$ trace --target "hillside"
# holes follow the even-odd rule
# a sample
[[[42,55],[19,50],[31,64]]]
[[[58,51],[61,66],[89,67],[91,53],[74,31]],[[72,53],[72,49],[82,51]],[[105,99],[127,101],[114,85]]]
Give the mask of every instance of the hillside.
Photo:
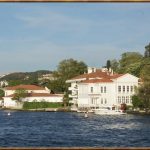
[[[37,70],[39,71],[31,72],[17,72],[11,73],[1,78],[0,77],[0,81],[7,80],[5,81],[9,82],[9,85],[13,85],[24,84],[38,84],[38,78],[45,74],[49,74],[53,72],[52,71],[44,70]]]

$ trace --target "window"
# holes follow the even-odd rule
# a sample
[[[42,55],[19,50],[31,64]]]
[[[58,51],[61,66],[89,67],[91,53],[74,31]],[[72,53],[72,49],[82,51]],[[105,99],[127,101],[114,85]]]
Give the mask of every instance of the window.
[[[125,86],[123,86],[123,92],[125,92]]]
[[[92,72],[94,72],[94,68],[92,68]]]
[[[94,104],[94,101],[92,97],[91,102],[91,104]]]
[[[103,87],[101,87],[101,93],[103,93]]]
[[[103,98],[101,98],[101,104],[103,104]]]
[[[132,103],[132,96],[130,96],[130,103]]]
[[[105,99],[105,104],[107,104],[107,99]]]
[[[129,96],[126,96],[126,104],[130,103],[129,102]]]
[[[121,102],[121,98],[122,97],[118,96],[118,104],[122,103]]]
[[[125,96],[122,96],[122,103],[125,103]]]
[[[93,87],[91,87],[91,93],[93,93]]]
[[[133,86],[129,87],[131,88],[130,91],[133,92]]]
[[[129,92],[129,86],[127,86],[127,92]]]
[[[98,101],[97,102],[98,98],[91,98],[91,104],[93,104],[97,105]]]
[[[121,92],[121,86],[118,86],[118,92]]]
[[[104,88],[104,93],[106,93],[106,85]]]

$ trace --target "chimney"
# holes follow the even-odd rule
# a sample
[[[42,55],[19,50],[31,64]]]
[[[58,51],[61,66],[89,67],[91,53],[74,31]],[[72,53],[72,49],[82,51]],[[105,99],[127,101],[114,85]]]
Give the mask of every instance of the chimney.
[[[94,72],[96,72],[96,68],[94,67],[88,67],[88,74]]]

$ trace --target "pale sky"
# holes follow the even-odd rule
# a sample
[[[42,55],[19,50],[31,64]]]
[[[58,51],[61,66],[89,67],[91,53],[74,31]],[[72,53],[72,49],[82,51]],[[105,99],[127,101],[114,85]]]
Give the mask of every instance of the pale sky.
[[[120,58],[121,54],[128,51],[136,51],[144,54],[144,48],[150,41],[150,3],[1,3],[0,6],[0,73],[23,71],[33,71],[46,69],[47,70],[56,70],[58,63],[62,60],[72,58],[80,61],[84,61],[88,66],[100,67],[105,65],[107,59]]]

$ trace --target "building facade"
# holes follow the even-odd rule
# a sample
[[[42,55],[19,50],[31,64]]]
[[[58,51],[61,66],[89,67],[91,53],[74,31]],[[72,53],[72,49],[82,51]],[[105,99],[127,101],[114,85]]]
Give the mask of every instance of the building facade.
[[[22,102],[28,101],[29,102],[43,102],[41,101],[50,102],[58,102],[62,103],[63,101],[63,95],[61,94],[51,94],[49,89],[46,86],[45,88],[34,85],[17,85],[19,86],[7,87],[6,87],[4,91],[5,91],[5,96],[3,98],[3,107],[8,108],[20,108],[23,106],[21,105],[15,100],[13,100],[14,94],[15,96],[15,91],[19,89],[23,89],[27,92],[27,96],[26,97],[21,99]]]
[[[106,68],[100,69],[92,68],[88,68],[88,73],[81,75],[66,81],[67,83],[71,83],[71,87],[69,87],[70,92],[72,93],[68,96],[72,98],[71,102],[79,108],[82,107],[95,108],[106,106],[114,106],[119,107],[122,105],[120,104],[132,105],[132,95],[136,94],[135,93],[135,90],[138,85],[138,80],[140,79],[128,73],[126,74],[114,74],[112,70],[107,70]]]

